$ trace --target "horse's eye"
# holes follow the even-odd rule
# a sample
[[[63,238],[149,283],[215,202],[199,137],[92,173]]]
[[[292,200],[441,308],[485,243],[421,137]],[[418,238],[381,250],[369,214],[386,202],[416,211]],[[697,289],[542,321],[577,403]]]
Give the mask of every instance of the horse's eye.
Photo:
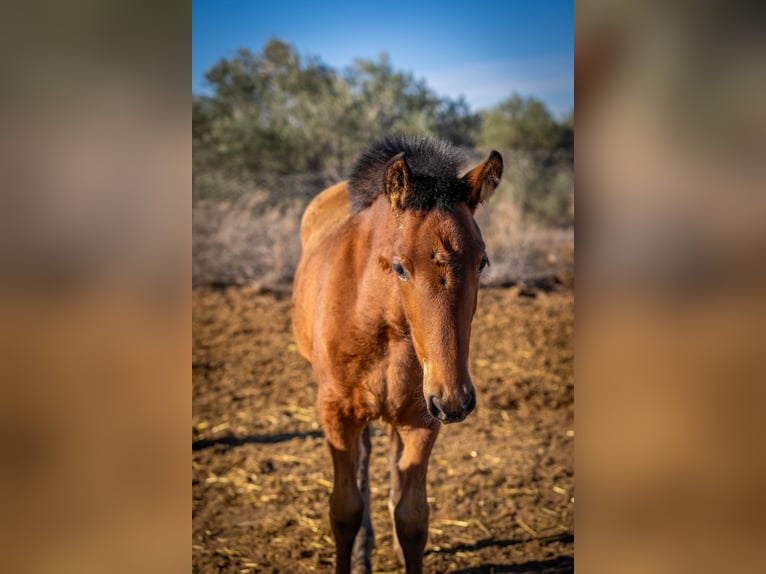
[[[398,262],[392,263],[392,268],[397,275],[398,275],[400,279],[404,280],[408,280],[408,275],[402,264]]]
[[[485,267],[489,266],[490,263],[488,257],[484,255],[481,261],[478,269],[478,273],[481,274]]]

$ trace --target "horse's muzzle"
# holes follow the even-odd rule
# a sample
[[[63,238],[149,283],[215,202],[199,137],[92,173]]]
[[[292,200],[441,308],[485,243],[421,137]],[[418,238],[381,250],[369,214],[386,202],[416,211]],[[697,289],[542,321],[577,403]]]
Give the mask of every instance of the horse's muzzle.
[[[432,394],[427,397],[427,405],[430,414],[444,424],[448,424],[462,421],[473,411],[476,405],[476,398],[475,391],[472,389],[463,402],[456,408],[450,408],[449,404]]]

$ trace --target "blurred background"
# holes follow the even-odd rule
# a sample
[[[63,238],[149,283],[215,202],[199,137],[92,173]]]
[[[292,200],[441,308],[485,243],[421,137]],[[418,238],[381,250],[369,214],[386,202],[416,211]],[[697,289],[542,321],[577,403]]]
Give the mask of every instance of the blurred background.
[[[761,7],[744,3],[645,2],[577,1],[576,44],[578,233],[577,392],[578,559],[594,572],[763,572],[766,568],[763,515],[766,460],[763,456],[762,405],[766,404],[763,363],[765,306],[766,200],[766,40]]]
[[[210,3],[201,1],[193,3],[193,279],[195,285],[250,284],[269,291],[288,291],[301,246],[297,241],[300,217],[308,201],[324,188],[347,177],[357,157],[372,143],[394,132],[432,134],[465,148],[471,160],[465,168],[484,160],[492,148],[503,153],[506,173],[493,201],[479,216],[492,264],[484,284],[529,284],[571,280],[573,268],[574,108],[573,4],[567,1],[550,4],[489,3],[470,17],[468,4],[446,10],[437,2],[370,4],[338,2],[329,7],[310,2],[283,4]]]

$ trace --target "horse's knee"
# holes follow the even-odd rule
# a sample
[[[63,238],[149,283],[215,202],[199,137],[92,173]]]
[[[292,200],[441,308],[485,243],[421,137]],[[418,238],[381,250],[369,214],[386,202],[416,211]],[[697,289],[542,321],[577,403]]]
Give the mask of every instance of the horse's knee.
[[[362,496],[355,488],[341,494],[335,490],[331,495],[330,500],[330,518],[333,531],[339,542],[352,542],[360,527],[363,519],[364,509],[364,504]]]
[[[406,555],[408,551],[417,552],[422,552],[427,540],[429,516],[429,507],[426,500],[412,499],[408,500],[404,499],[399,502],[396,506],[393,513],[396,533],[398,541]]]

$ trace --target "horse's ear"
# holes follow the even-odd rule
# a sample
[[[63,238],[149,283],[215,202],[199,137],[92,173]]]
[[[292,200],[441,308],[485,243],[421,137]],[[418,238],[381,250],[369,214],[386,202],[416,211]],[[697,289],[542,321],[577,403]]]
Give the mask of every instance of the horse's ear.
[[[487,160],[470,171],[463,177],[463,181],[469,184],[470,190],[468,205],[472,212],[475,210],[479,203],[486,203],[492,195],[500,181],[503,170],[503,161],[501,156],[498,152],[493,150]]]
[[[383,186],[384,192],[388,198],[394,210],[403,210],[407,196],[412,192],[413,182],[413,176],[407,162],[403,151],[392,158],[387,165],[384,176]]]

